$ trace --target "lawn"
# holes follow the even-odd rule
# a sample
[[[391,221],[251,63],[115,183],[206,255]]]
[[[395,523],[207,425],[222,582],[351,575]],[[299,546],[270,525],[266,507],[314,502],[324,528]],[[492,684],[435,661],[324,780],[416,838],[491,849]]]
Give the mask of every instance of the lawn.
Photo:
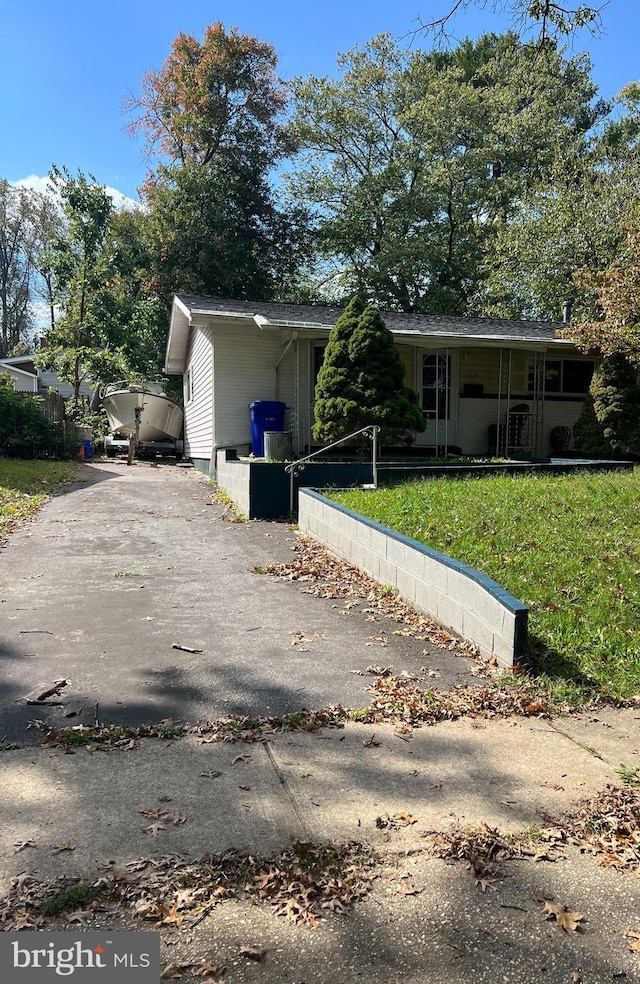
[[[48,496],[60,483],[71,481],[77,470],[77,461],[24,460],[0,458],[0,540],[15,526],[18,521],[32,516],[46,500]]]
[[[640,468],[632,472],[599,474],[581,473],[563,476],[502,476],[461,480],[418,480],[393,488],[335,493],[332,497],[344,505],[452,557],[484,571],[530,608],[530,665],[540,681],[578,695],[595,689],[617,699],[640,693]]]

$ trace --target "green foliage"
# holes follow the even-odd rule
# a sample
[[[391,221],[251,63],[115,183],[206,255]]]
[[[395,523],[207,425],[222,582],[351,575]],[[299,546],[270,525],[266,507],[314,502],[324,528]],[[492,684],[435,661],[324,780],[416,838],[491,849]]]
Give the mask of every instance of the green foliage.
[[[610,458],[615,457],[615,451],[605,437],[603,425],[599,421],[596,415],[592,395],[588,394],[585,400],[581,414],[573,428],[575,450],[587,456],[592,457]]]
[[[260,161],[251,161],[237,168],[217,159],[206,165],[189,162],[160,167],[147,182],[143,192],[149,211],[149,233],[152,251],[151,277],[162,298],[169,297],[172,292],[202,293],[227,297],[261,299],[272,297],[279,288],[284,289],[294,276],[298,263],[298,236],[301,226],[299,209],[286,214],[279,210],[269,185],[267,172]]]
[[[313,434],[317,440],[332,441],[370,424],[377,424],[381,429],[381,440],[386,443],[410,439],[410,431],[424,431],[425,423],[415,392],[404,385],[404,368],[392,336],[377,311],[357,297],[352,300],[331,332],[316,387],[314,411],[315,419]]]
[[[581,473],[565,476],[498,476],[458,481],[446,479],[416,481],[372,492],[352,491],[331,494],[333,499],[385,525],[486,573],[529,607],[530,661],[539,681],[552,688],[565,685],[568,692],[603,693],[616,698],[640,692],[640,605],[637,573],[640,568],[640,468],[632,472],[599,474]]]
[[[48,461],[20,460],[14,458],[0,457],[0,537],[6,535],[20,520],[33,516],[46,500],[47,494],[63,482],[71,480],[77,468],[76,462],[46,460]]]
[[[40,912],[45,915],[53,916],[70,909],[76,909],[80,908],[95,897],[96,891],[91,885],[81,882],[62,889],[45,901],[40,905]]]
[[[640,389],[636,381],[636,372],[623,354],[614,354],[604,360],[594,373],[590,388],[590,393],[596,418],[601,427],[604,439],[616,452],[640,458]]]
[[[41,402],[37,397],[14,391],[11,377],[0,372],[0,455],[22,458],[32,458],[54,453],[56,448],[55,436],[53,428],[42,409]]]
[[[619,767],[615,771],[619,776],[622,783],[629,786],[640,786],[640,765],[636,765],[628,768],[625,764],[621,763]]]
[[[270,183],[270,173],[291,146],[285,115],[287,91],[276,75],[278,57],[272,46],[233,28],[227,32],[220,22],[206,27],[203,42],[180,32],[161,71],[144,75],[141,94],[127,102],[132,115],[131,130],[144,136],[148,151],[161,156],[160,164],[150,173],[142,191],[148,210],[148,237],[151,253],[149,270],[156,292],[165,301],[176,291],[261,299],[289,290],[301,260],[303,216],[300,208],[280,209]]]
[[[6,357],[11,351],[34,327],[30,305],[38,237],[37,207],[34,195],[25,189],[12,187],[6,179],[0,179],[0,357]]]
[[[340,57],[341,78],[309,78],[295,81],[295,133],[303,152],[289,180],[293,201],[306,203],[316,212],[315,242],[323,278],[325,263],[333,263],[339,272],[330,283],[335,292],[361,290],[380,305],[400,310],[465,314],[473,307],[478,282],[484,278],[496,235],[518,214],[523,197],[549,179],[554,164],[577,146],[605,109],[591,104],[595,91],[588,61],[583,56],[567,60],[549,44],[541,54],[519,43],[515,34],[485,36],[476,42],[463,42],[454,52],[403,50],[386,34]]]
[[[60,196],[66,225],[65,233],[51,243],[43,263],[50,271],[56,300],[62,309],[62,314],[47,336],[47,347],[37,352],[36,361],[40,367],[56,370],[61,379],[74,387],[74,397],[78,399],[81,382],[89,374],[91,378],[100,379],[105,369],[110,369],[115,357],[108,347],[108,326],[105,322],[104,289],[110,273],[110,257],[107,246],[113,203],[105,190],[80,171],[75,178],[66,170],[53,167],[50,177]]]

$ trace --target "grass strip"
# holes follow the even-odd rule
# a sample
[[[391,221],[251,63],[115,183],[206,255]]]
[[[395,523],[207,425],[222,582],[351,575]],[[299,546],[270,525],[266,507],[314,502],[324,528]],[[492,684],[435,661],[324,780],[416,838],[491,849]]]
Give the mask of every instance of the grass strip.
[[[72,481],[77,471],[77,463],[69,461],[27,460],[0,458],[0,540],[4,537],[22,521],[33,516],[47,500],[50,494],[63,483]]]
[[[412,481],[397,487],[332,493],[331,497],[345,506],[449,556],[485,572],[530,608],[530,663],[540,682],[552,687],[560,682],[577,691],[596,691],[617,700],[640,692],[640,468],[632,472],[578,473],[562,476],[498,476],[460,480],[439,479]]]

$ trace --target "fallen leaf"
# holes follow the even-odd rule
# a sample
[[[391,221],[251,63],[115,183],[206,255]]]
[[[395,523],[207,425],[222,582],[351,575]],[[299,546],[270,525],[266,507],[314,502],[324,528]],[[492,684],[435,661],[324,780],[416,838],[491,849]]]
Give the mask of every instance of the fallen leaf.
[[[232,766],[240,762],[247,763],[251,760],[251,756],[247,753],[243,753],[236,756],[232,761]]]
[[[57,846],[53,845],[51,847],[53,853],[60,853],[69,851],[70,852],[76,849],[76,846],[69,843]]]
[[[262,961],[267,952],[266,948],[257,948],[245,947],[240,950],[242,956],[246,957],[257,962]]]
[[[488,888],[496,891],[495,887],[499,880],[500,879],[494,878],[490,878],[482,877],[477,879],[476,877],[475,884],[480,887],[482,892],[485,893]]]
[[[25,840],[25,841],[15,844],[14,847],[15,848],[14,853],[19,853],[25,849],[29,847],[36,847],[35,841],[31,840]]]
[[[640,932],[627,927],[624,936],[628,941],[627,945],[629,950],[633,952],[640,952]]]
[[[224,972],[224,965],[215,965],[209,961],[203,961],[194,972],[194,976],[203,976],[207,974],[218,975]]]
[[[67,923],[76,922],[82,924],[90,920],[91,916],[91,911],[79,909],[64,917]]]
[[[141,828],[142,831],[153,836],[158,836],[159,832],[166,829],[167,825],[161,822],[155,822]]]
[[[392,819],[397,822],[406,825],[410,825],[415,823],[418,821],[411,814],[404,812],[399,812],[394,815]]]
[[[567,910],[565,906],[561,904],[552,902],[548,900],[544,902],[544,911],[548,920],[555,919],[559,926],[564,930],[577,931],[579,927],[578,924],[583,918],[582,914]]]
[[[183,975],[183,970],[182,965],[174,963],[169,963],[161,973],[161,979],[170,979],[181,978]]]

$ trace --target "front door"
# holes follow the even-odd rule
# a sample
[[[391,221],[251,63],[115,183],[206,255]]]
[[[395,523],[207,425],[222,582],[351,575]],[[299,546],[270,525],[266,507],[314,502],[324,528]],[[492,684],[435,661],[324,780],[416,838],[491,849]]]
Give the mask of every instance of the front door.
[[[445,453],[447,447],[456,444],[457,436],[457,352],[445,349],[419,350],[418,370],[419,374],[418,389],[427,429],[417,438],[417,443],[424,446],[439,448],[441,453]]]

